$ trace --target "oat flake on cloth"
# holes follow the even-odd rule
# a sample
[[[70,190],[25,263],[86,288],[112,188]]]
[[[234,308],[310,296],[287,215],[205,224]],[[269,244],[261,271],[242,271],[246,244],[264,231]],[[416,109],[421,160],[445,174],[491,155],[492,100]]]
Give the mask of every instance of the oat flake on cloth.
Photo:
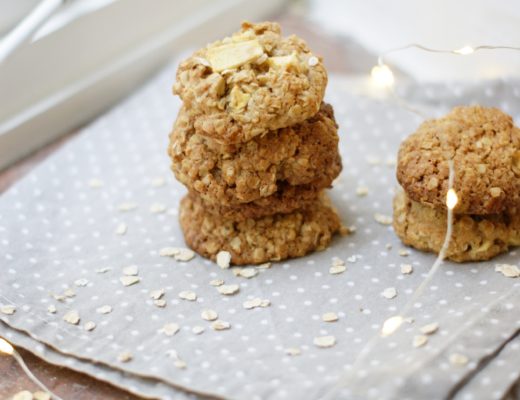
[[[134,392],[166,399],[187,399],[189,392],[231,399],[395,399],[440,398],[481,399],[500,398],[518,378],[520,364],[517,339],[520,327],[520,280],[494,272],[495,263],[519,264],[518,249],[489,262],[459,265],[447,261],[410,312],[415,321],[388,338],[379,339],[363,361],[351,369],[361,348],[380,330],[383,321],[399,312],[434,262],[435,256],[410,249],[407,253],[382,216],[391,216],[391,200],[396,187],[395,158],[399,142],[418,126],[420,118],[391,103],[353,94],[339,77],[332,77],[326,100],[334,105],[340,132],[344,170],[330,194],[345,224],[357,227],[355,234],[336,238],[328,250],[274,265],[249,279],[236,275],[232,269],[225,270],[198,256],[186,262],[159,255],[162,248],[185,246],[177,219],[179,201],[186,190],[174,180],[166,153],[168,134],[180,104],[169,91],[175,70],[172,65],[127,101],[104,115],[0,198],[0,305],[16,305],[14,314],[1,314],[0,334],[53,361],[126,386]],[[476,86],[410,86],[405,95],[433,115],[447,111],[452,105],[476,102],[500,107],[520,121],[520,83],[499,81]],[[436,322],[439,327],[419,348],[412,345],[422,326]],[[200,313],[210,308],[231,328],[217,331]],[[222,295],[210,281],[219,279],[240,288],[233,296]],[[332,275],[329,271],[335,256],[345,261],[346,271]],[[255,299],[270,300],[269,306],[246,309],[243,302]],[[152,291],[164,289],[163,304],[150,296]],[[323,322],[324,313],[336,313],[337,321]],[[413,273],[401,274],[401,264],[412,265]],[[83,329],[88,321],[97,324],[91,331]],[[485,378],[486,385],[471,380]]]

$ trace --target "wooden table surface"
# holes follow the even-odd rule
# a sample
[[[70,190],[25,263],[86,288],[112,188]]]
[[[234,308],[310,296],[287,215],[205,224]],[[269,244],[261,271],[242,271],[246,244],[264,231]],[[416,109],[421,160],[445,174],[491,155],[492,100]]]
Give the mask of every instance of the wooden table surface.
[[[304,12],[299,6],[292,6],[270,19],[280,22],[285,34],[294,33],[306,39],[310,47],[314,52],[323,56],[329,72],[344,73],[359,73],[368,71],[375,62],[375,57],[365,52],[362,48],[351,42],[337,38],[325,36],[320,28],[311,24],[305,17]],[[64,399],[85,400],[103,399],[108,400],[128,400],[141,398],[132,395],[105,382],[101,382],[86,375],[75,372],[69,369],[52,365],[40,359],[29,352],[19,349],[21,354],[34,374],[46,384],[51,390]],[[79,132],[75,131],[48,145],[17,163],[0,172],[0,194],[66,143]],[[39,389],[25,376],[12,357],[0,356],[0,399],[6,399],[23,390],[35,391]]]

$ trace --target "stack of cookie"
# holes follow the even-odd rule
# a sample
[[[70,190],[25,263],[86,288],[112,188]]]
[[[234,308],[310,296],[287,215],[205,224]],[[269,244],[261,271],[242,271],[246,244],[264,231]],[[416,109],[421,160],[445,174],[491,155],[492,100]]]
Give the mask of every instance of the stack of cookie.
[[[418,130],[404,141],[400,148],[398,158],[397,177],[404,190],[396,195],[394,202],[394,229],[404,243],[425,251],[440,252],[446,232],[446,212],[445,198],[448,188],[449,167],[448,160],[452,159],[454,163],[454,188],[459,200],[454,211],[453,234],[447,257],[456,262],[486,260],[508,250],[510,246],[520,246],[520,129],[514,126],[512,118],[495,108],[485,108],[480,106],[456,107],[452,112],[443,118],[427,121],[420,126]]]
[[[337,127],[331,106],[322,102],[327,81],[326,71],[320,59],[311,53],[304,41],[295,36],[283,38],[278,24],[266,22],[257,24],[243,23],[240,31],[197,52],[180,64],[174,89],[184,102],[170,136],[169,153],[176,178],[190,190],[181,203],[180,220],[187,244],[200,254],[214,259],[219,252],[229,252],[232,264],[253,264],[299,256],[326,247],[340,227],[340,220],[323,191],[330,186],[341,170],[341,160],[338,150]]]

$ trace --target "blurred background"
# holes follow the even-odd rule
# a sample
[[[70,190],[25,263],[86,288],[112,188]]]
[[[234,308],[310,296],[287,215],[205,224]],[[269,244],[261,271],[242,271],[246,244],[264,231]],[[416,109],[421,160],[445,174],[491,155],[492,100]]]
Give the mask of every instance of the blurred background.
[[[167,63],[190,50],[237,30],[242,19],[256,20],[269,19],[281,22],[285,33],[296,33],[304,37],[315,52],[324,56],[329,71],[357,79],[366,78],[380,53],[412,42],[442,49],[453,49],[484,44],[515,46],[520,45],[520,8],[515,0],[490,0],[428,1],[398,0],[393,1],[319,0],[73,0],[0,0],[0,37],[6,38],[15,26],[38,7],[46,6],[53,11],[39,23],[36,29],[5,58],[0,57],[0,170],[4,170],[18,160],[86,123],[126,96]],[[448,81],[494,79],[520,75],[520,52],[506,51],[480,52],[464,58],[412,50],[391,54],[387,59],[399,78],[423,81]]]

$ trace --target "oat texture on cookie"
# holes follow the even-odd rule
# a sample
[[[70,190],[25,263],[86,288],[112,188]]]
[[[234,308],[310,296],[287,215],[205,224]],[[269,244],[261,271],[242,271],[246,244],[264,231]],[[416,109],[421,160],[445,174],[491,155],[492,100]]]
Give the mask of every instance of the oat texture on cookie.
[[[283,37],[278,24],[268,22],[253,24],[245,22],[240,31],[229,37],[208,45],[180,64],[173,92],[181,97],[183,104],[171,133],[168,152],[175,177],[188,188],[188,195],[182,200],[179,215],[186,242],[193,250],[224,265],[258,264],[302,256],[313,251],[324,249],[342,228],[337,213],[324,192],[341,172],[342,164],[338,149],[339,136],[332,106],[322,101],[328,76],[320,58],[312,53],[303,40],[295,36]]]
[[[449,160],[453,160],[454,172],[454,188],[459,200],[454,210],[453,235],[447,254],[448,258],[456,262],[487,260],[506,251],[511,247],[520,245],[520,129],[514,125],[511,117],[498,109],[479,106],[455,107],[446,117],[424,122],[418,129],[402,143],[398,154],[397,177],[403,189],[394,199],[394,230],[404,243],[425,251],[440,252],[446,231],[446,194],[448,190]]]
[[[317,113],[322,102],[327,81],[327,74],[320,58],[314,55],[303,40],[293,35],[283,38],[279,24],[270,22],[254,23],[244,22],[240,31],[222,40],[214,42],[196,52],[179,66],[173,92],[180,96],[186,108],[186,112],[197,117],[194,121],[194,127],[197,133],[212,138],[221,143],[234,143],[245,142],[256,136],[262,135],[269,131],[287,127],[304,121]]]

